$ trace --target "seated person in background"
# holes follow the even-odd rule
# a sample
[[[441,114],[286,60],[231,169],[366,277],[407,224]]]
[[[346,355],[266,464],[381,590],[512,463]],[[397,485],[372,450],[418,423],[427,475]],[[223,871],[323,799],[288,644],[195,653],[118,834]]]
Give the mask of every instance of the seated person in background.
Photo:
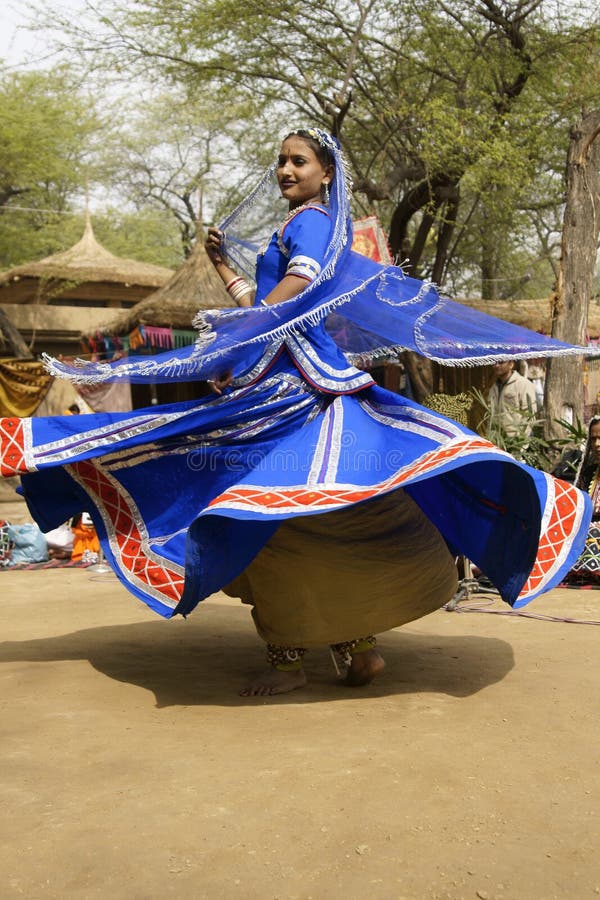
[[[50,559],[71,559],[71,555],[73,547],[73,532],[68,522],[44,534],[48,547],[48,554]]]
[[[73,534],[73,547],[71,556],[72,562],[85,562],[93,564],[98,562],[100,550],[100,544],[91,518],[88,512],[83,512],[72,520],[71,527]]]
[[[576,486],[590,494],[593,507],[593,514],[584,550],[579,558],[567,576],[566,582],[572,584],[596,584],[600,587],[600,416],[596,415],[590,421],[588,427],[588,435],[580,466],[575,479]]]

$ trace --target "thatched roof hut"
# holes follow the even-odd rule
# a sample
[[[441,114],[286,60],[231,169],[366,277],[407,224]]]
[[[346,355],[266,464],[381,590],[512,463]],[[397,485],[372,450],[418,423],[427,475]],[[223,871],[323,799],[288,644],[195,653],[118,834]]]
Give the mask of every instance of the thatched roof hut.
[[[124,335],[141,325],[187,329],[198,309],[228,307],[234,306],[208,259],[202,246],[199,242],[188,259],[167,283],[131,309],[122,312],[99,329],[104,334]],[[547,297],[540,299],[501,300],[461,299],[460,303],[496,317],[547,335],[551,333],[551,298]],[[600,336],[600,303],[591,302],[588,320],[588,332],[591,339]]]
[[[189,257],[164,285],[137,304],[128,310],[124,310],[101,326],[97,331],[106,335],[126,335],[141,325],[177,329],[191,329],[194,316],[199,309],[225,308],[236,306],[225,289],[222,281],[216,273],[207,256],[201,241],[197,241]]]
[[[199,309],[228,308],[235,306],[205,252],[202,242],[198,240],[189,257],[163,286],[131,308],[120,312],[111,319],[104,319],[100,325],[82,334],[85,342],[96,353],[101,346],[110,347],[111,339],[119,339],[120,346],[144,353],[159,352],[169,346],[180,347],[194,342],[196,334],[191,323]],[[158,402],[167,403],[193,399],[204,394],[204,385],[199,382],[175,382],[155,385],[135,384],[131,385],[133,406],[138,408]]]
[[[549,335],[551,331],[551,297],[540,299],[496,300],[480,300],[460,299],[461,303],[509,322],[526,327],[531,330]],[[588,318],[588,333],[591,338],[597,338],[600,334],[600,304],[596,301],[591,301]]]
[[[0,304],[26,304],[30,303],[73,306],[90,304],[117,307],[133,304],[147,296],[149,292],[163,285],[173,274],[171,269],[116,256],[108,251],[96,240],[88,213],[82,238],[71,248],[38,261],[17,266],[0,274]]]

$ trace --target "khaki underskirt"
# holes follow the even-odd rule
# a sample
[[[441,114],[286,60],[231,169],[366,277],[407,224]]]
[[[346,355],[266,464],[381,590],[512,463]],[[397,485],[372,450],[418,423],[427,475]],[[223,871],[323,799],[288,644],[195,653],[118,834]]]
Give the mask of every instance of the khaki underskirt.
[[[258,633],[266,642],[282,646],[316,647],[382,632],[419,618],[443,606],[455,593],[457,585],[456,566],[440,533],[404,491],[397,490],[379,498],[334,512],[286,520],[241,575],[223,589],[228,594],[252,605],[252,614]]]

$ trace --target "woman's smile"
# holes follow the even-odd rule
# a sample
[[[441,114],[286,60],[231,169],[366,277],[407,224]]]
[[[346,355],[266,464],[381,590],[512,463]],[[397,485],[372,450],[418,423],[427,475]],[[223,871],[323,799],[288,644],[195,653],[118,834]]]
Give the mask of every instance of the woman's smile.
[[[282,196],[288,200],[290,210],[302,205],[311,202],[321,202],[321,189],[331,181],[331,173],[324,167],[308,144],[300,138],[293,136],[288,138],[283,142],[278,160],[277,171],[278,182]]]

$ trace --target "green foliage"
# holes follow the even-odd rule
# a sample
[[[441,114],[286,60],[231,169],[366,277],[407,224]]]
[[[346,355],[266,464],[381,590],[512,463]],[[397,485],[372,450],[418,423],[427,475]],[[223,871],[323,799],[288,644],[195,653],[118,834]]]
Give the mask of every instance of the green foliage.
[[[99,241],[115,254],[173,268],[181,263],[183,256],[180,232],[167,204],[150,205],[142,195],[123,191],[123,182],[115,178],[118,163],[124,166],[126,153],[130,153],[128,172],[132,180],[135,176],[134,153],[142,158],[144,149],[152,143],[148,136],[136,146],[133,141],[121,143],[122,159],[116,155],[115,116],[110,127],[96,115],[92,101],[79,89],[74,73],[64,66],[48,71],[16,73],[0,72],[0,268],[5,269],[65,250],[77,242],[83,234],[84,218],[81,208],[87,181],[103,184],[104,189],[126,199],[119,206],[110,204],[94,216],[94,230]],[[169,191],[174,189],[176,175],[166,165]],[[158,115],[154,120],[154,136],[160,131]],[[186,130],[182,128],[180,144],[184,142]],[[168,144],[163,134],[162,145]]]
[[[146,207],[138,211],[124,211],[109,207],[101,213],[94,214],[93,227],[96,238],[106,249],[118,256],[175,269],[181,265],[184,259],[179,230],[175,221],[168,211]],[[83,229],[83,217],[79,217],[80,228]]]
[[[74,76],[64,66],[47,72],[0,73],[0,207],[5,207],[19,197],[19,203],[30,206],[42,206],[53,205],[58,209],[64,208],[71,193],[84,183],[88,156],[100,123],[94,112],[93,105],[76,87]]]
[[[91,101],[77,90],[74,76],[66,67],[60,67],[49,71],[13,73],[0,71],[0,266],[4,268],[54,251],[62,243],[57,237],[63,226],[63,214],[69,212],[74,198],[82,193],[90,163],[90,156],[100,125]]]
[[[109,207],[91,217],[96,239],[106,248],[115,255],[176,269],[184,261],[179,231],[173,218],[165,211],[148,208],[125,211]],[[7,234],[11,235],[7,242],[14,250],[14,255],[3,260],[3,269],[40,259],[68,249],[81,239],[86,217],[82,211],[66,215],[47,215],[43,227],[35,230],[14,222],[14,217],[8,220],[8,226],[13,225],[12,233],[5,227],[0,219],[0,238],[5,242]]]
[[[545,471],[552,471],[561,455],[566,449],[581,447],[587,438],[587,431],[579,419],[574,423],[570,423],[565,420],[555,420],[564,430],[564,436],[550,439],[546,439],[543,434],[544,419],[536,411],[522,410],[521,419],[514,434],[507,434],[493,415],[487,398],[478,390],[473,388],[472,393],[483,412],[479,430],[495,445],[526,464]]]
[[[264,148],[249,150],[247,130],[244,123],[248,105],[231,103],[225,112],[212,99],[164,88],[121,117],[116,114],[113,120],[119,124],[104,145],[100,158],[104,181],[132,207],[138,210],[151,209],[160,214],[168,213],[179,232],[183,254],[188,255],[196,239],[198,222],[214,221],[218,216],[222,202],[228,207],[247,191],[249,182],[265,164]]]
[[[96,46],[95,62],[127,77],[151,74],[191,100],[211,98],[227,124],[232,109],[255,137],[255,155],[240,152],[240,160],[251,165],[274,145],[282,126],[310,121],[340,132],[355,175],[357,209],[378,215],[389,230],[394,249],[408,258],[412,271],[443,281],[459,268],[454,280],[473,290],[478,281],[497,294],[505,277],[507,290],[527,279],[546,293],[553,282],[566,150],[570,125],[583,107],[600,103],[600,21],[597,9],[568,0],[503,3],[487,0],[371,0],[323,0],[317,5],[285,0],[241,4],[232,0],[139,0],[134,4],[110,0],[102,3],[102,19],[93,26],[58,21],[89,56],[90,46]],[[248,147],[247,135],[237,133],[238,151]]]
[[[38,211],[34,213],[11,208],[0,214],[0,269],[6,269],[30,261],[40,259],[59,251],[65,249],[81,237],[81,230],[73,241],[69,240],[73,231],[71,227],[73,217],[69,214],[64,215],[50,211]]]

